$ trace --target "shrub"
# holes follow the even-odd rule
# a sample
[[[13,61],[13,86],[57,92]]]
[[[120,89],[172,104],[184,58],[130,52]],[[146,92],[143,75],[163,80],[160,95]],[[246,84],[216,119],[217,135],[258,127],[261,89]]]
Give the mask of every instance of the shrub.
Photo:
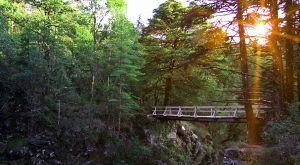
[[[293,103],[288,109],[288,113],[275,123],[273,125],[267,132],[266,137],[266,143],[273,146],[274,147],[268,148],[266,149],[265,154],[263,157],[263,162],[274,164],[285,164],[287,163],[294,164],[299,161],[299,157],[298,153],[297,148],[300,144],[300,118],[299,103]]]
[[[121,165],[129,164],[133,165],[135,164],[139,164],[139,162],[144,162],[142,163],[146,164],[148,158],[153,156],[152,155],[152,151],[148,147],[141,143],[141,141],[137,138],[139,137],[133,137],[127,140],[123,139],[121,139],[116,135],[113,134],[108,140],[107,142],[111,147],[111,149],[113,149],[111,157],[112,161],[114,165]]]
[[[294,137],[300,137],[300,118],[299,103],[293,103],[288,109],[288,114],[284,116],[283,117],[282,119],[275,123],[274,124],[270,130],[268,132],[266,139],[268,143],[276,144],[284,142],[291,140],[294,141],[300,139],[294,139]]]

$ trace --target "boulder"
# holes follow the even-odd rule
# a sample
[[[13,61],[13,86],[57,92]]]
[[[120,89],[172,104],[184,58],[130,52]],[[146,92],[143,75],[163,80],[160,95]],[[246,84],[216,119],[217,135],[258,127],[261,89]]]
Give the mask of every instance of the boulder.
[[[144,133],[148,143],[150,143],[152,146],[154,143],[154,141],[156,137],[154,134],[153,135],[149,129],[144,129]]]
[[[195,134],[193,133],[191,137],[192,141],[195,142],[200,138]]]
[[[182,125],[178,125],[177,128],[177,133],[180,138],[187,144],[191,142],[191,138],[190,138],[192,134],[193,134],[191,130],[186,128],[186,127]]]
[[[182,125],[178,125],[177,128],[177,134],[181,136],[186,136],[186,128]]]

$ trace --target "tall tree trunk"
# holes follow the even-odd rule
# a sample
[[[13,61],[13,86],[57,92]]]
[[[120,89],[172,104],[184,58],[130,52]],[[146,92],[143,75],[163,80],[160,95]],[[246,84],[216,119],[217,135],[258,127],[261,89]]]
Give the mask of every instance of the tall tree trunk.
[[[283,63],[282,56],[279,50],[278,46],[278,36],[279,32],[278,21],[278,7],[277,0],[271,0],[270,3],[271,4],[270,9],[272,24],[272,30],[270,40],[270,47],[272,55],[273,61],[273,68],[274,88],[274,96],[275,112],[275,116],[278,120],[284,111],[284,95],[283,91],[284,83]]]
[[[297,90],[298,102],[300,102],[300,45],[298,42],[297,47],[298,58],[297,63]]]
[[[91,82],[91,87],[90,96],[91,94],[90,102],[92,103],[93,102],[94,94],[94,90],[95,76],[95,72],[93,66],[92,69],[91,73],[92,77]]]
[[[12,18],[10,21],[10,31],[9,29],[10,34],[13,34],[14,33],[15,25],[14,20]]]
[[[240,51],[241,71],[242,75],[241,76],[242,80],[243,92],[244,102],[246,114],[247,121],[248,133],[249,142],[250,144],[254,144],[258,143],[258,140],[256,120],[254,116],[252,107],[250,99],[249,89],[249,85],[248,64],[248,60],[246,47],[245,36],[245,32],[243,20],[243,0],[238,0],[238,8],[237,15],[239,31],[240,41]]]
[[[294,99],[294,93],[293,95],[294,89],[294,63],[293,44],[295,42],[288,37],[286,37],[286,91],[286,95],[287,103],[291,104]],[[286,26],[286,32],[287,36],[293,36],[293,12],[291,12],[292,10],[293,1],[291,0],[286,0],[285,9],[287,25]]]
[[[165,81],[165,92],[164,101],[163,105],[166,106],[170,104],[170,100],[172,87],[172,79],[171,77],[167,77]]]
[[[122,85],[123,81],[123,76],[121,71],[123,68],[123,48],[121,48],[119,63],[120,74],[119,77],[119,106],[118,121],[118,133],[120,136],[121,127],[122,111],[122,106],[123,102],[122,98],[123,99],[122,95],[123,85],[122,87],[123,83]]]
[[[94,92],[95,76],[95,67],[96,69],[95,65],[97,64],[94,63],[94,59],[92,62],[91,73],[92,78],[91,83],[91,89],[90,93],[91,97],[91,103],[92,103],[94,96]],[[94,10],[93,15],[93,55],[95,55],[96,49],[96,24],[97,22],[96,13]]]
[[[298,59],[296,61],[297,65],[297,90],[298,102],[300,102],[300,42],[298,42],[296,46],[297,46],[296,52],[297,56],[296,58]],[[300,36],[300,11],[297,11],[295,15],[296,15],[295,20],[297,20],[298,23],[295,29],[297,29],[297,31],[295,31],[296,35],[296,36]],[[299,109],[300,111],[300,106]]]
[[[15,22],[13,17],[11,18],[9,18],[9,33],[12,34],[14,33],[15,29]],[[13,1],[10,3],[15,3],[15,0],[11,0]]]
[[[296,63],[298,63],[297,76],[297,88],[298,102],[300,102],[300,65],[299,67],[300,63],[298,58],[298,62]],[[299,49],[300,45],[299,43],[298,46],[298,55],[300,52],[300,47]],[[300,111],[300,106],[299,109]]]

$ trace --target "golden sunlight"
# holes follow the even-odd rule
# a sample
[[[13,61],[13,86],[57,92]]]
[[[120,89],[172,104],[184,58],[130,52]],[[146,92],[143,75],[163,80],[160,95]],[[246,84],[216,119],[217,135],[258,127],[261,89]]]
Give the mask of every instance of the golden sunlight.
[[[255,7],[250,7],[247,11],[249,18],[248,26],[247,24],[246,27],[247,35],[249,36],[249,40],[255,40],[260,45],[265,45],[267,42],[268,35],[269,35],[271,30],[271,26],[269,22],[266,21],[270,19],[270,13],[268,9],[263,7],[264,8],[258,8],[254,6]]]
[[[256,36],[261,37],[265,37],[267,35],[268,29],[267,25],[266,24],[262,22],[258,22],[258,24],[257,22],[253,30],[254,32],[255,34],[256,32]]]
[[[258,44],[263,45],[267,42],[267,37],[269,34],[271,28],[270,25],[267,24],[263,21],[257,21],[254,25],[254,26],[247,28],[248,34],[248,35],[252,37],[249,37],[257,41]]]

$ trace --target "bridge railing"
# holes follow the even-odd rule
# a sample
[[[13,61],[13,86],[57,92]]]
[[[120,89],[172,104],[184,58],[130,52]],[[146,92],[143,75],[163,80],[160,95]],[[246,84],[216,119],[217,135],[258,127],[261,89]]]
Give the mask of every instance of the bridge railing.
[[[236,105],[238,106],[157,106],[153,107],[153,111],[152,115],[155,116],[162,116],[191,117],[212,118],[245,118],[246,116],[245,110],[244,106],[240,105]],[[256,117],[262,117],[265,112],[266,109],[269,109],[269,107],[262,105],[253,105],[252,107],[254,113]]]

